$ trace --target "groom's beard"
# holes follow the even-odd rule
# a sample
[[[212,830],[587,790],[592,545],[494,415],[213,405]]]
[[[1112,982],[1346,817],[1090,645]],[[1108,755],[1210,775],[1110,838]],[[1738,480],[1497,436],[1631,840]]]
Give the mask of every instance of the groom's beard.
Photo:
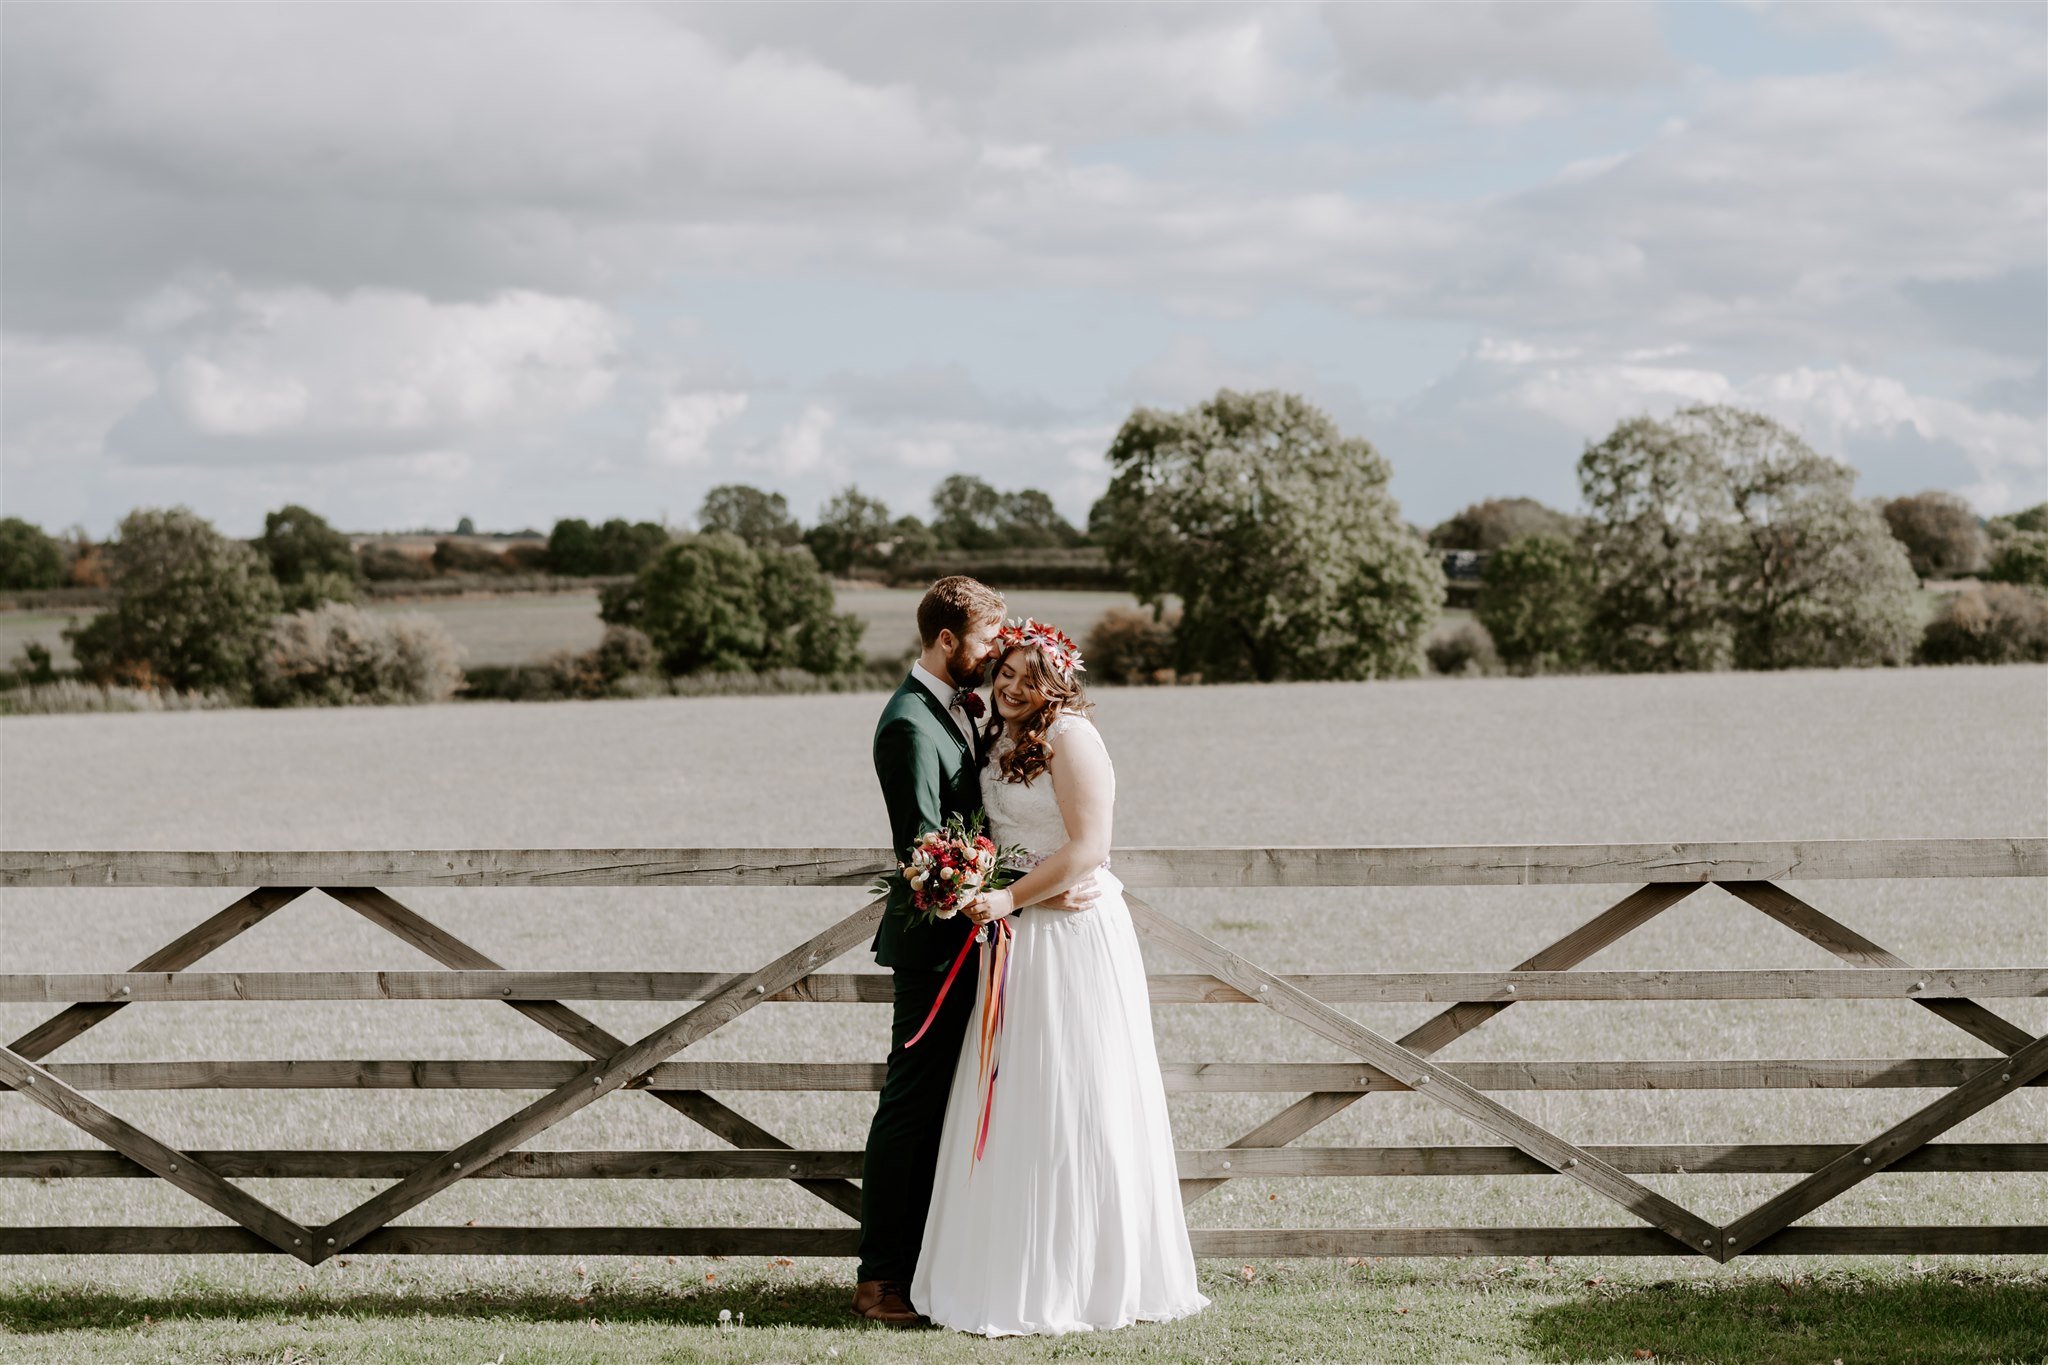
[[[974,655],[962,646],[956,649],[947,661],[947,670],[954,687],[964,688],[977,687],[983,681],[991,654]]]

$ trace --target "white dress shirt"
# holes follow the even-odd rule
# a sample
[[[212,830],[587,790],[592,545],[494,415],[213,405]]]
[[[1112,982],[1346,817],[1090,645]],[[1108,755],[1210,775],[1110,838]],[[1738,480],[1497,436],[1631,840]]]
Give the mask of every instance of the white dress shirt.
[[[956,689],[923,667],[921,663],[913,662],[911,666],[911,676],[929,690],[938,700],[942,709],[946,711],[969,744],[970,751],[974,750],[973,719],[963,709],[952,704]]]

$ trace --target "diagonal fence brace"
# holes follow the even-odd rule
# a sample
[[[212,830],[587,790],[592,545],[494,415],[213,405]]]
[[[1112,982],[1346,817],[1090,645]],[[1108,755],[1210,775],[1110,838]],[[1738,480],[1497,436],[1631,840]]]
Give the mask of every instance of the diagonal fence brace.
[[[1754,1250],[1759,1243],[1928,1143],[1933,1139],[2048,1071],[2048,1035],[2043,1035],[2006,1057],[1990,1061],[1983,1071],[1864,1144],[1839,1157],[1724,1228],[1721,1252],[1723,1260]]]
[[[835,959],[873,933],[887,904],[879,899],[623,1049],[580,1070],[573,1079],[393,1185],[315,1232],[314,1256],[320,1260],[341,1251],[483,1165],[499,1157],[601,1097],[628,1084],[664,1060],[744,1014],[768,994],[785,988],[823,962]]]
[[[11,1048],[0,1048],[0,1078],[21,1094],[284,1251],[312,1264],[313,1235],[302,1225],[229,1182],[202,1163],[156,1139],[102,1107]]]
[[[1164,942],[1269,1008],[1350,1050],[1375,1067],[1485,1129],[1504,1138],[1535,1159],[1613,1201],[1690,1249],[1712,1256],[1720,1242],[1714,1225],[1579,1147],[1540,1127],[1269,971],[1245,959],[1141,901],[1126,897],[1134,917],[1155,941]]]
[[[258,887],[132,966],[130,972],[162,972],[183,970],[309,890],[302,887]],[[37,1061],[126,1007],[125,1001],[72,1005],[15,1040],[8,1048],[23,1057]]]
[[[1654,883],[1641,888],[1518,964],[1515,971],[1560,970],[1571,969],[1701,888],[1701,883]],[[1286,1146],[1365,1097],[1365,1092],[1318,1092],[1305,1096],[1229,1145],[1234,1148],[1264,1148]],[[1428,1057],[1511,1006],[1514,1002],[1465,1002],[1443,1010],[1397,1040],[1397,1045],[1423,1057]],[[1227,1178],[1192,1178],[1181,1181],[1184,1204],[1191,1204],[1227,1183]]]
[[[448,968],[468,970],[502,970],[499,963],[377,888],[325,887],[325,893]],[[790,1145],[705,1092],[649,1088],[645,1093],[737,1148],[793,1150]],[[591,1057],[604,1059],[626,1048],[626,1042],[577,1011],[557,1001],[505,1001],[507,1005]],[[857,1220],[860,1216],[861,1187],[845,1179],[798,1179],[792,1183]]]
[[[1846,961],[1862,967],[1911,968],[1910,964],[1793,894],[1767,881],[1733,881],[1720,884],[1730,893],[1762,913]],[[1972,1000],[1936,998],[1916,1001],[1919,1005],[2008,1055],[2027,1045],[2032,1036],[2026,1030]]]

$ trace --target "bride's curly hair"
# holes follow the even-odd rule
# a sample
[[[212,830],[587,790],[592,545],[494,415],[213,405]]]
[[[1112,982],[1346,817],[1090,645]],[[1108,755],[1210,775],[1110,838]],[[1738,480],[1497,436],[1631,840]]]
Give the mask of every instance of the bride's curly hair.
[[[999,674],[1011,655],[1021,650],[1027,657],[1027,677],[1044,698],[1044,704],[1032,715],[1023,719],[1017,742],[1000,755],[998,762],[1003,781],[1027,784],[1047,770],[1051,754],[1045,739],[1052,725],[1061,715],[1089,715],[1093,710],[1076,677],[1063,675],[1049,663],[1043,650],[1033,644],[1015,644],[998,655],[990,671],[991,680]],[[1005,720],[991,693],[990,714],[984,730],[984,746],[991,744],[1005,733]]]

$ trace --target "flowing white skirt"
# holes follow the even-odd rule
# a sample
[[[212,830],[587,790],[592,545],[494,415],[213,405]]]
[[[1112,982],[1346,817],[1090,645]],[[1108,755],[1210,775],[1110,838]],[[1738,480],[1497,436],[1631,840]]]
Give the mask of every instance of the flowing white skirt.
[[[983,1158],[975,1162],[983,971],[944,1120],[934,1192],[910,1295],[913,1305],[941,1326],[988,1336],[1086,1331],[1187,1316],[1210,1303],[1199,1291],[1178,1185],[1174,1143],[1155,1046],[1144,966],[1120,882],[1104,871],[1101,899],[1086,912],[1026,910],[1015,918],[993,1108]]]

